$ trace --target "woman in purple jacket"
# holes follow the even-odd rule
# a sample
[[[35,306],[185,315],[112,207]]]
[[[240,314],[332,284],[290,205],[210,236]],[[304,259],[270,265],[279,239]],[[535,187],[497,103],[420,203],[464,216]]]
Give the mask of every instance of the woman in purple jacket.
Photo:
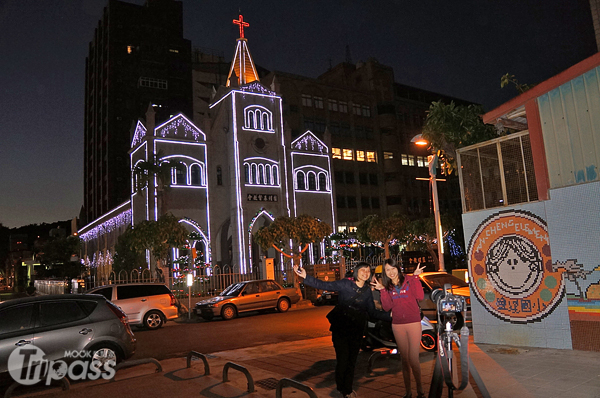
[[[411,369],[416,382],[417,392],[417,397],[422,398],[424,395],[421,378],[421,370],[419,358],[421,334],[421,320],[418,302],[424,298],[424,292],[420,280],[417,275],[421,273],[424,267],[418,266],[412,275],[405,275],[399,265],[392,259],[386,259],[381,283],[372,280],[375,288],[380,291],[382,308],[386,311],[391,311],[392,319],[392,328],[396,342],[402,358],[402,371],[406,392],[404,398],[412,397],[410,373]]]

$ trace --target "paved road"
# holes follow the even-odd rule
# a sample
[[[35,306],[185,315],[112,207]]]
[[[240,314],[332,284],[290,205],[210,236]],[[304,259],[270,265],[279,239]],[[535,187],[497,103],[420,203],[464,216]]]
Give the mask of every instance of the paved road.
[[[329,324],[325,316],[332,307],[313,307],[291,310],[285,313],[270,312],[264,313],[251,312],[229,321],[224,321],[219,318],[210,321],[198,320],[192,323],[169,322],[163,328],[153,331],[133,328],[137,341],[136,353],[132,359],[152,357],[159,360],[176,357],[182,357],[192,350],[207,354],[222,351],[290,341],[329,336]]]

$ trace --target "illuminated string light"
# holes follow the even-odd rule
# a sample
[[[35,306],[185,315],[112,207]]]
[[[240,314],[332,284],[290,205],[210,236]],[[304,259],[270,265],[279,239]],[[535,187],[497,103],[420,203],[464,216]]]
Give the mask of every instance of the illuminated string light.
[[[187,138],[189,139],[193,137],[195,141],[206,141],[206,135],[199,129],[186,117],[180,113],[154,129],[154,136],[160,136],[164,138],[168,136],[170,137]],[[183,137],[178,135],[183,132]]]
[[[138,119],[136,126],[133,139],[132,141],[131,148],[133,148],[137,146],[140,142],[142,142],[147,133],[147,130],[143,124]]]

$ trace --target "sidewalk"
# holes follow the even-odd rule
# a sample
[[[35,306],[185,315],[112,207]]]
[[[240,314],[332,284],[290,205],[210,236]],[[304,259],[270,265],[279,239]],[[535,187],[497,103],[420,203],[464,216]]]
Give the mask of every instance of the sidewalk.
[[[276,398],[276,383],[283,378],[291,378],[311,387],[319,398],[338,397],[334,380],[335,354],[329,337],[320,338],[213,353],[209,357],[210,375],[205,377],[203,361],[193,360],[191,368],[186,369],[186,358],[176,358],[162,361],[163,372],[155,373],[156,365],[149,364],[121,370],[117,373],[115,382],[110,383],[104,380],[83,382],[72,385],[70,391],[50,390],[40,391],[35,394],[20,395],[18,388],[12,396],[32,396],[68,398],[75,397],[93,398],[187,396],[218,398],[225,397],[251,397]],[[476,345],[471,342],[469,346],[470,355],[491,396],[495,398],[532,397],[548,398],[557,397],[583,398],[600,397],[600,353],[594,352],[513,347],[492,345]],[[374,363],[372,371],[368,371],[370,353],[360,352],[355,379],[355,388],[359,398],[384,398],[401,396],[405,393],[399,358],[395,356],[380,357]],[[425,391],[429,391],[434,365],[435,353],[420,352]],[[245,375],[234,369],[228,369],[228,382],[222,382],[223,366],[230,361],[247,368],[253,379],[256,392],[247,393],[248,385]],[[472,383],[463,391],[454,393],[455,397],[467,398],[482,397]],[[284,387],[282,397],[308,397],[306,393],[290,387]],[[442,397],[447,397],[449,392],[445,388]],[[417,393],[413,384],[413,397]]]

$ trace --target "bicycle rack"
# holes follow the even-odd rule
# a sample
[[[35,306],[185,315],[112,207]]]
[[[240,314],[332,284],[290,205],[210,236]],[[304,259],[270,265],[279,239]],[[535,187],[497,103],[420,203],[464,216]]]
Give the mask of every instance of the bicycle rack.
[[[241,372],[246,376],[248,383],[248,388],[247,390],[249,393],[256,392],[254,386],[254,382],[252,377],[248,370],[244,367],[240,365],[236,364],[232,362],[227,362],[223,368],[223,382],[229,382],[228,376],[228,372],[229,368],[235,369]]]
[[[205,372],[204,375],[210,375],[210,368],[208,363],[207,358],[204,354],[199,353],[195,351],[190,351],[187,356],[187,368],[191,368],[191,361],[193,357],[196,357],[202,360],[204,364],[204,368]]]
[[[303,392],[307,393],[310,398],[318,398],[316,394],[312,388],[295,380],[287,378],[282,378],[278,383],[276,387],[276,398],[282,398],[282,391],[283,387],[292,387]]]
[[[111,377],[110,382],[114,382],[116,374],[118,370],[135,366],[149,363],[153,363],[157,366],[156,373],[162,372],[163,370],[160,362],[153,358],[147,358],[143,359],[122,362],[115,367],[113,376]]]
[[[13,391],[20,386],[22,386],[23,385],[17,382],[13,382],[6,391],[4,395],[4,398],[10,398],[12,394]],[[62,390],[65,391],[70,390],[70,383],[66,377],[63,377],[60,381],[62,385]]]

